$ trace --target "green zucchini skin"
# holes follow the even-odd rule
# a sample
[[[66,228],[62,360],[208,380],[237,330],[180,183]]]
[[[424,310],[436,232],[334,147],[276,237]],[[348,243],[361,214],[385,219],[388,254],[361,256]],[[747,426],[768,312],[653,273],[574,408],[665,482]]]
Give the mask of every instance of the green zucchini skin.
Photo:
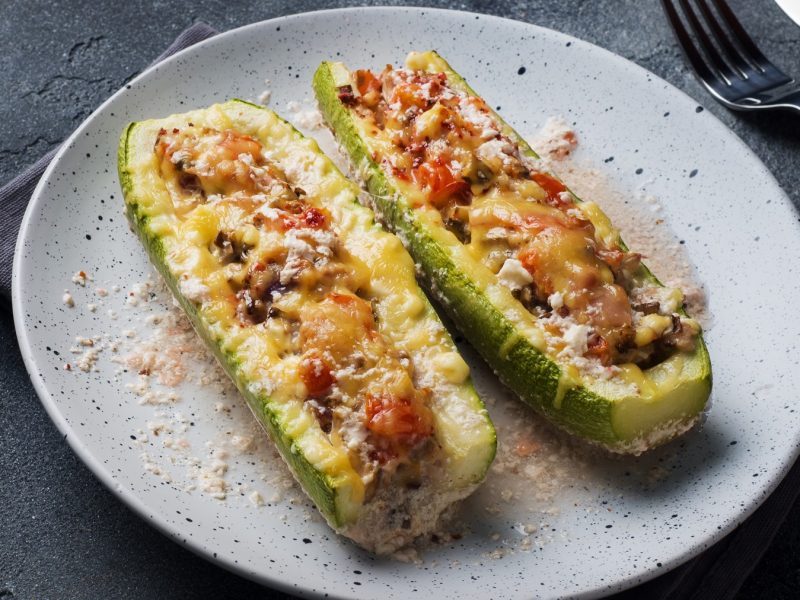
[[[160,239],[152,233],[146,225],[148,218],[138,209],[137,194],[128,165],[128,139],[138,123],[131,123],[124,130],[120,140],[118,155],[118,170],[123,194],[126,200],[126,213],[129,223],[143,244],[153,265],[157,268],[173,295],[179,303],[195,329],[213,353],[246,401],[249,408],[268,433],[297,479],[302,482],[304,488],[328,522],[335,528],[345,527],[346,522],[336,509],[335,491],[327,477],[315,469],[303,454],[302,450],[280,427],[277,415],[272,408],[267,395],[254,393],[248,388],[246,378],[239,372],[237,360],[222,350],[220,342],[209,335],[193,303],[187,300],[180,291],[177,281],[165,262],[165,252]]]
[[[337,489],[335,477],[317,469],[294,438],[285,431],[275,404],[267,393],[252,385],[235,355],[224,350],[223,340],[217,338],[209,331],[197,306],[181,293],[179,283],[168,265],[164,243],[148,224],[150,219],[141,208],[141,199],[146,190],[138,189],[131,162],[133,149],[132,137],[137,128],[153,122],[130,123],[121,135],[118,151],[118,173],[126,205],[126,215],[133,230],[140,239],[153,263],[196,330],[238,389],[256,418],[266,430],[296,478],[330,525],[339,532],[353,538],[358,543],[378,553],[391,552],[412,539],[394,539],[386,543],[363,533],[361,505],[356,506]],[[448,480],[431,484],[439,486],[431,491],[451,503],[466,496],[483,480],[496,452],[496,437],[494,427],[484,406],[468,377],[462,385],[464,394],[469,398],[471,416],[479,423],[474,426],[475,438],[471,439],[467,457],[448,456],[453,463],[462,464],[463,472],[448,472]],[[249,110],[268,110],[241,100],[232,100],[222,106],[228,107],[247,106]],[[284,126],[291,129],[293,139],[304,139],[299,131],[276,115],[277,120]],[[423,293],[418,292],[425,305],[425,313],[439,321]],[[353,210],[363,211],[356,198],[358,190],[354,188],[352,196]],[[387,512],[395,508],[390,501],[383,501]],[[425,517],[430,520],[438,516],[439,511]],[[373,227],[384,236],[378,225],[371,221]],[[450,345],[455,349],[449,336],[445,334]],[[315,152],[321,153],[314,143]],[[375,507],[370,507],[374,517]],[[339,176],[344,177],[334,168]]]
[[[710,359],[703,338],[699,336],[694,352],[687,357],[680,382],[664,401],[680,399],[681,409],[661,419],[646,416],[647,407],[642,407],[646,426],[636,427],[637,420],[616,416],[621,399],[604,396],[582,385],[561,388],[562,369],[530,342],[464,271],[457,266],[445,249],[416,217],[409,203],[395,187],[372,156],[366,141],[361,136],[348,107],[338,99],[337,72],[343,68],[339,63],[323,62],[314,74],[313,85],[320,110],[339,143],[349,156],[356,175],[370,194],[376,211],[386,226],[400,237],[419,266],[423,287],[440,302],[456,325],[506,385],[519,395],[521,399],[559,427],[591,443],[599,445],[612,452],[637,454],[661,444],[692,427],[702,414],[710,394],[712,383]],[[524,153],[533,158],[539,158],[526,142],[498,115],[493,113],[504,127],[503,132],[519,143]],[[461,76],[447,65],[445,71],[450,85],[470,95],[477,96]],[[643,276],[660,285],[657,279],[643,266]]]

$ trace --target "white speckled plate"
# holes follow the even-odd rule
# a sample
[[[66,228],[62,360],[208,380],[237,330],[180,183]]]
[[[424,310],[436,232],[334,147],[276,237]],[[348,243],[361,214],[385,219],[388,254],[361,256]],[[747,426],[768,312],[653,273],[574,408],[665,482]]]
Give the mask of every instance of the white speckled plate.
[[[146,520],[205,557],[246,576],[297,593],[370,598],[596,596],[649,579],[700,552],[744,520],[773,489],[796,456],[800,439],[800,412],[796,412],[800,321],[785,318],[785,307],[800,297],[798,215],[766,169],[734,135],[682,93],[639,67],[589,44],[531,25],[467,13],[411,9],[353,9],[298,15],[233,30],[181,53],[143,74],[102,106],[72,136],[47,171],[27,211],[17,247],[13,291],[16,324],[22,353],[42,402],[75,451],[107,486]],[[278,500],[258,509],[233,492],[225,502],[181,489],[179,468],[157,443],[130,440],[153,414],[153,407],[139,405],[117,365],[101,355],[94,373],[64,371],[75,336],[116,333],[142,319],[142,313],[124,306],[124,291],[149,273],[146,256],[124,222],[116,168],[117,138],[127,121],[166,115],[234,97],[256,98],[266,86],[272,90],[271,106],[284,113],[287,102],[310,97],[311,74],[320,61],[336,56],[355,66],[400,62],[409,50],[436,48],[520,131],[533,132],[549,115],[564,115],[580,131],[582,157],[601,166],[625,189],[655,194],[709,291],[714,325],[707,335],[714,367],[714,407],[704,428],[640,460],[587,459],[580,477],[555,491],[549,505],[528,506],[520,497],[501,502],[496,513],[481,509],[500,488],[491,482],[464,509],[474,528],[460,540],[428,549],[421,565],[374,559],[332,533],[305,505]],[[213,390],[188,383],[178,407],[192,423],[186,438],[201,455],[204,442],[244,415],[215,416]],[[231,477],[270,498],[272,482],[256,468],[262,456],[245,455],[231,458]],[[500,418],[511,401],[471,354],[477,381]],[[177,473],[172,484],[143,469],[143,450]],[[72,273],[86,269],[95,280],[85,289],[70,282]],[[533,519],[539,529],[526,551],[524,524]],[[95,287],[116,284],[124,290],[98,298]],[[70,289],[77,304],[73,309],[62,303],[63,290]]]

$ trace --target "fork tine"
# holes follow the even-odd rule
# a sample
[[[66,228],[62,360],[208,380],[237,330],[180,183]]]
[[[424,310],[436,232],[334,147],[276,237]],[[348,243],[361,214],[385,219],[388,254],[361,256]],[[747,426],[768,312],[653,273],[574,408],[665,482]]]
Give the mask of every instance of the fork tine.
[[[800,84],[785,74],[762,54],[731,11],[725,0],[712,0],[714,9],[709,6],[708,0],[694,0],[701,14],[703,22],[688,0],[660,0],[665,14],[676,36],[682,51],[700,81],[717,100],[731,109],[742,110],[764,110],[772,108],[792,108],[800,110]]]
[[[696,13],[687,0],[679,0],[684,14],[702,49],[719,77],[726,85],[730,85],[734,80],[739,78],[739,75],[732,70],[721,56],[702,25],[699,20]]]
[[[705,21],[722,50],[724,57],[730,65],[737,73],[741,77],[746,79],[749,77],[747,72],[753,68],[759,71],[763,72],[762,67],[742,54],[724,30],[710,8],[706,0],[696,0]]]
[[[753,85],[772,87],[789,83],[793,80],[765,57],[749,36],[728,5],[725,0],[712,0],[723,20],[730,32],[726,33],[720,19],[714,16],[708,5],[706,0],[695,0],[700,4],[706,19],[734,67],[742,72],[744,78],[752,80]]]
[[[752,61],[757,68],[763,72],[767,66],[774,66],[763,54],[750,37],[725,0],[712,0],[718,11],[734,34],[739,44],[749,55]]]
[[[724,87],[728,84],[718,76],[708,65],[702,55],[695,46],[694,41],[681,20],[676,9],[671,0],[662,0],[662,5],[674,32],[679,41],[679,45],[690,64],[703,83],[710,87]]]

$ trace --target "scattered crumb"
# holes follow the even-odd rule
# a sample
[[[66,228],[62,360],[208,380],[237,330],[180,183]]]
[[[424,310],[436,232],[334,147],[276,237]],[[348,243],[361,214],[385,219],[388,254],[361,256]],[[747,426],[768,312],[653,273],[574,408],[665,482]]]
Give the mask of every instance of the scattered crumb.
[[[298,503],[302,493],[265,433],[253,418],[233,384],[196,334],[158,274],[129,286],[115,302],[122,302],[125,310],[125,326],[115,333],[76,337],[70,351],[76,358],[62,366],[65,371],[98,372],[101,365],[116,366],[113,380],[121,390],[127,390],[142,408],[140,425],[133,427],[131,438],[141,457],[142,467],[146,472],[187,493],[202,493],[218,501],[229,501],[234,497],[245,499],[253,506],[264,506],[264,493],[271,497],[270,503]],[[217,433],[214,438],[192,444],[189,431],[202,419],[201,414],[184,395],[199,387],[213,391],[217,399],[211,406]],[[257,465],[259,480],[240,484],[238,459],[245,456],[248,465]],[[107,298],[107,288],[98,287],[93,290],[95,298]],[[118,312],[110,307],[106,313],[111,321],[117,320]],[[96,312],[97,302],[85,304],[88,312]],[[116,293],[124,289],[116,284],[110,288]],[[261,458],[255,464],[253,456]]]
[[[269,104],[271,98],[272,92],[268,89],[264,89],[259,95],[257,99],[259,104],[266,106]]]
[[[562,160],[568,157],[577,146],[578,140],[574,131],[566,122],[562,117],[549,117],[542,128],[532,140],[531,144],[541,158],[548,158],[552,160]]]
[[[324,120],[322,115],[318,108],[306,99],[302,104],[296,101],[290,101],[286,107],[287,112],[291,113],[290,120],[300,128],[307,131],[311,131],[324,129]]]
[[[78,271],[72,276],[71,281],[76,284],[80,286],[85,288],[88,277],[85,271]]]
[[[67,307],[72,308],[75,306],[75,302],[73,297],[71,293],[70,292],[65,290],[64,294],[62,296],[62,303],[67,306]]]

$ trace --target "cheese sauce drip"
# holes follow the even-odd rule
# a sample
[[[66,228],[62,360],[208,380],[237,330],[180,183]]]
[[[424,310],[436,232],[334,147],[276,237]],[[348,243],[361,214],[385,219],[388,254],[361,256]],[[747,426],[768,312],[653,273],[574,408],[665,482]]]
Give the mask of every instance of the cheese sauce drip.
[[[206,277],[181,280],[181,292],[193,302],[224,307],[216,315],[241,330],[256,328],[267,333],[296,385],[285,385],[275,394],[289,394],[302,399],[332,443],[347,448],[352,465],[364,480],[378,486],[380,473],[391,472],[415,484],[418,459],[436,450],[428,389],[416,386],[410,358],[392,345],[382,333],[367,293],[367,268],[342,245],[329,213],[300,187],[292,187],[284,174],[266,156],[261,142],[237,132],[201,128],[189,123],[186,127],[160,131],[154,147],[161,173],[176,213],[183,220],[201,219],[212,209],[220,225],[207,247],[214,263]]]
[[[694,321],[678,314],[683,300],[680,291],[640,283],[635,275],[640,268],[640,256],[623,248],[607,220],[592,203],[580,203],[558,179],[538,168],[537,161],[524,154],[483,100],[449,87],[446,74],[387,67],[379,75],[363,69],[353,73],[352,84],[339,87],[339,97],[367,125],[375,158],[418,210],[436,209],[443,223],[538,320],[547,333],[558,339],[556,353],[566,349],[569,354],[597,359],[606,367],[632,362],[643,368],[656,364],[676,351],[692,351],[699,329]],[[602,232],[597,222],[607,225]]]

